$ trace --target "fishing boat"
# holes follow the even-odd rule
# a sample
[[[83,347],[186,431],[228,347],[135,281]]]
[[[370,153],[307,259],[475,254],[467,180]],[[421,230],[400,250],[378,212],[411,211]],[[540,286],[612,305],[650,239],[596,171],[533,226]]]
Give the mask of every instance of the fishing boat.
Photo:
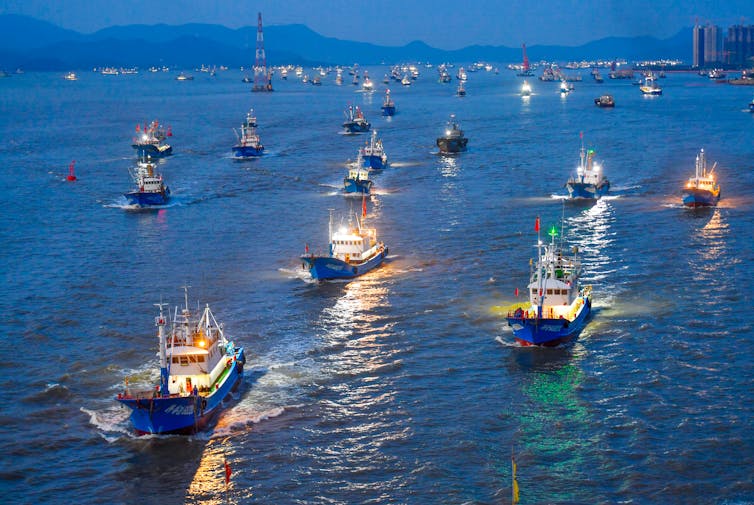
[[[456,94],[458,95],[456,96],[465,96],[466,94],[466,92],[463,80],[461,80],[458,85]]]
[[[179,81],[187,81],[192,80],[195,78],[191,75],[189,75],[182,72],[180,72],[178,76],[174,79],[176,80]]]
[[[358,106],[354,107],[349,105],[345,112],[344,112],[346,119],[342,126],[343,126],[346,134],[354,134],[368,132],[371,125],[365,118],[362,112]]]
[[[534,225],[538,236],[536,262],[530,260],[530,277],[527,289],[530,302],[519,306],[507,313],[507,324],[512,328],[516,342],[523,346],[556,346],[576,338],[583,328],[591,311],[591,286],[580,288],[581,262],[578,256],[578,248],[574,247],[572,255],[567,256],[562,243],[556,244],[557,231],[554,226],[549,232],[551,241],[549,245],[543,243],[539,236],[540,222],[538,217]]]
[[[245,360],[244,350],[226,338],[223,325],[218,323],[208,304],[197,319],[189,309],[187,288],[185,288],[185,306],[179,316],[177,307],[168,336],[166,331],[167,322],[163,311],[164,303],[156,304],[159,308],[159,315],[154,322],[158,328],[160,380],[153,390],[135,392],[127,386],[124,392],[118,394],[115,400],[132,410],[130,420],[136,432],[140,434],[191,434],[205,429],[216,414],[221,410],[223,401],[238,385],[242,377]]]
[[[656,81],[656,80],[651,73],[646,76],[644,81],[640,88],[641,92],[646,95],[662,95],[662,89]]]
[[[133,191],[127,192],[124,195],[129,204],[144,207],[164,205],[168,203],[170,196],[170,191],[168,187],[165,183],[161,174],[156,173],[155,168],[155,164],[148,158],[143,158],[138,161],[136,166],[130,170],[131,176],[137,188]]]
[[[409,78],[408,74],[405,74],[401,80],[401,84],[404,86],[409,86],[412,84],[412,80]]]
[[[524,79],[524,83],[522,85],[521,90],[520,92],[521,96],[526,97],[530,96],[532,93],[532,89],[529,83],[525,80]]]
[[[393,116],[395,113],[395,104],[390,95],[390,90],[386,88],[385,96],[381,108],[383,116]]]
[[[363,161],[358,165],[365,168],[378,170],[386,168],[388,164],[388,158],[386,154],[381,140],[377,138],[377,131],[373,130],[370,141],[366,145],[359,150],[359,158]]]
[[[310,254],[307,245],[304,254],[301,258],[303,268],[309,271],[313,279],[322,280],[355,278],[368,272],[381,264],[388,253],[388,249],[383,242],[377,240],[376,229],[364,227],[364,222],[366,215],[366,200],[364,197],[362,217],[361,221],[355,214],[346,226],[342,226],[335,230],[331,210],[329,225],[329,251],[327,255],[320,255]]]
[[[366,92],[370,92],[374,90],[374,85],[370,78],[369,77],[368,73],[365,69],[364,74],[364,76],[362,84],[362,90]]]
[[[166,130],[156,120],[149,124],[144,124],[143,128],[137,124],[136,129],[137,135],[133,140],[132,146],[137,152],[137,156],[139,159],[150,157],[154,159],[172,155],[172,147],[164,142],[165,138],[173,136],[169,126]]]
[[[718,163],[713,164],[711,169],[707,171],[706,155],[702,148],[697,156],[695,164],[695,175],[689,179],[683,190],[682,199],[683,205],[687,207],[705,207],[716,206],[721,196],[721,189],[715,178],[714,170]]]
[[[261,142],[256,130],[257,126],[256,119],[252,108],[247,114],[246,119],[239,129],[241,133],[234,131],[238,139],[238,143],[232,147],[232,151],[235,158],[239,158],[243,159],[257,157],[262,155],[264,151],[264,147]]]
[[[373,184],[373,181],[369,179],[369,172],[362,165],[361,155],[359,157],[355,165],[350,168],[347,175],[344,179],[344,190],[347,195],[369,195]]]
[[[78,80],[78,77],[76,73],[72,71],[65,74],[64,77],[65,80],[74,81]]]
[[[609,181],[602,172],[602,167],[593,160],[595,153],[593,149],[587,150],[584,145],[583,138],[583,134],[581,135],[580,161],[575,176],[571,176],[566,184],[570,199],[597,199],[604,195],[609,191],[610,185]]]
[[[562,80],[559,89],[561,94],[566,95],[572,91],[574,90],[574,88],[573,84],[568,82],[564,80]]]
[[[443,136],[437,138],[436,143],[439,148],[441,153],[445,154],[450,153],[457,153],[466,150],[468,139],[464,136],[464,132],[460,128],[453,113],[448,121]]]
[[[606,108],[611,108],[615,106],[614,99],[612,95],[602,95],[599,97],[594,99],[595,105],[599,107]]]

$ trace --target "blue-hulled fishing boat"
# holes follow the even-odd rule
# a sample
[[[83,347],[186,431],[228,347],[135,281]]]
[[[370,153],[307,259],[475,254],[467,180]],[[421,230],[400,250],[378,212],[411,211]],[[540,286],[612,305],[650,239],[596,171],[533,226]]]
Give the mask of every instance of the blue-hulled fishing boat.
[[[608,193],[610,186],[610,181],[603,175],[602,166],[593,161],[595,151],[592,149],[587,150],[584,145],[582,132],[581,138],[580,161],[576,171],[576,175],[570,177],[566,184],[570,199],[597,199]]]
[[[386,154],[381,140],[377,138],[377,131],[373,129],[370,141],[363,147],[359,151],[359,157],[362,161],[361,166],[366,168],[378,170],[386,168],[388,164],[388,158]]]
[[[362,112],[358,106],[354,107],[350,105],[345,112],[346,121],[343,124],[345,133],[350,134],[354,134],[368,132],[371,125],[365,118]]]
[[[395,104],[390,95],[390,90],[386,88],[386,91],[382,106],[381,105],[382,115],[385,116],[393,116],[396,111]]]
[[[373,184],[373,181],[369,179],[369,171],[363,168],[361,158],[359,157],[355,165],[350,168],[344,180],[344,190],[347,195],[369,195]]]
[[[262,155],[264,151],[264,147],[261,142],[257,130],[257,126],[255,114],[251,109],[247,114],[246,119],[240,128],[240,132],[235,132],[238,139],[238,143],[232,147],[233,154],[235,158],[249,158],[258,157]]]
[[[145,124],[143,128],[139,125],[136,126],[137,135],[133,140],[132,147],[136,150],[138,159],[145,158],[148,156],[154,159],[172,155],[172,147],[164,142],[165,139],[172,136],[172,131],[169,127],[165,130],[156,120],[149,124]]]
[[[716,162],[708,172],[707,168],[705,152],[702,148],[696,158],[695,169],[695,176],[690,178],[683,190],[682,199],[683,205],[689,207],[708,207],[717,205],[721,196],[721,189],[715,178],[714,170],[717,165]]]
[[[305,254],[301,258],[303,268],[308,270],[313,278],[319,280],[342,279],[354,278],[364,274],[381,264],[388,253],[388,249],[383,242],[377,240],[376,229],[364,227],[364,220],[366,216],[366,200],[363,199],[363,216],[361,220],[356,216],[346,225],[335,231],[331,211],[329,226],[329,250],[327,255],[321,255],[309,254],[308,245]]]
[[[170,197],[170,191],[168,186],[164,183],[162,175],[155,172],[156,165],[149,158],[138,161],[136,167],[131,169],[131,176],[136,186],[135,190],[125,193],[124,195],[129,204],[141,207],[158,206],[167,204]]]
[[[116,400],[132,410],[130,419],[136,432],[140,434],[191,434],[206,428],[215,414],[221,410],[223,401],[240,382],[246,357],[243,348],[234,346],[233,342],[227,339],[222,325],[218,324],[208,305],[204,309],[197,320],[188,308],[188,294],[186,289],[184,309],[174,317],[170,334],[166,335],[167,322],[163,312],[163,304],[158,304],[160,311],[155,323],[158,329],[160,378],[159,383],[155,388],[147,391],[136,392],[127,387],[124,392],[118,394]]]
[[[455,115],[451,114],[449,121],[447,123],[445,131],[443,136],[437,138],[436,143],[439,148],[441,153],[445,154],[450,153],[457,153],[466,150],[468,139],[464,136],[464,132],[460,128],[455,118]]]
[[[555,238],[557,233],[554,227],[550,230],[551,241],[550,245],[543,245],[539,237],[539,217],[534,225],[538,235],[536,264],[532,266],[528,288],[530,303],[518,307],[507,313],[507,323],[513,330],[515,341],[524,346],[554,346],[576,338],[585,325],[591,310],[591,287],[580,288],[581,263],[575,247],[572,256],[566,256],[562,248],[562,244],[556,244]]]

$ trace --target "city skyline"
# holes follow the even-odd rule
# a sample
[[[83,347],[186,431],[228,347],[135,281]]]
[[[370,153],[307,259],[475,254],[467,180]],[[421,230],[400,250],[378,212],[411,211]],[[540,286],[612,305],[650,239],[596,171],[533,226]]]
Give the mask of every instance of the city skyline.
[[[209,23],[236,28],[256,25],[256,12],[261,11],[266,25],[304,24],[323,36],[399,47],[417,39],[439,49],[457,49],[473,45],[517,46],[524,42],[528,45],[579,45],[606,37],[652,36],[661,39],[672,37],[682,29],[706,22],[726,29],[730,25],[754,23],[754,2],[741,0],[721,3],[705,0],[667,2],[662,5],[646,0],[637,0],[631,3],[590,0],[575,1],[515,2],[503,5],[491,0],[483,0],[466,3],[458,10],[458,3],[447,0],[404,2],[393,0],[367,3],[338,0],[316,1],[293,0],[283,3],[266,0],[252,3],[234,0],[218,3],[183,0],[167,4],[135,0],[124,5],[87,0],[68,0],[63,4],[34,0],[3,0],[0,4],[0,14],[23,14],[83,33],[90,33],[113,25]]]

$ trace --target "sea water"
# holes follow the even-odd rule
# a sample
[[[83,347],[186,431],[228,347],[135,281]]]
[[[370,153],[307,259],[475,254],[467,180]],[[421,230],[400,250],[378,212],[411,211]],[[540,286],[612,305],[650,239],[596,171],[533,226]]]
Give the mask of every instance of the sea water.
[[[667,73],[662,97],[644,97],[629,81],[581,82],[565,97],[556,84],[533,81],[532,97],[519,97],[520,79],[509,73],[470,73],[466,97],[455,97],[455,84],[439,84],[435,69],[425,69],[410,88],[390,83],[398,114],[388,119],[380,115],[384,84],[371,94],[326,77],[321,88],[275,79],[273,93],[252,93],[237,70],[178,83],[172,73],[107,76],[85,72],[73,83],[54,73],[28,73],[0,81],[0,171],[4,197],[0,226],[2,275],[1,484],[5,503],[397,503],[416,504],[507,503],[511,495],[511,455],[515,453],[522,503],[744,503],[753,501],[752,294],[754,177],[754,116],[746,111],[752,88],[719,84],[693,74]],[[115,397],[129,383],[150,387],[158,381],[154,303],[181,304],[184,284],[193,303],[208,304],[249,358],[245,379],[211,431],[190,437],[136,437]],[[567,243],[581,249],[585,283],[593,286],[594,315],[576,343],[556,349],[519,348],[496,307],[514,304],[516,287],[525,294],[538,215],[544,228],[562,225]],[[319,284],[308,281],[297,256],[327,249],[329,209],[338,217],[361,211],[361,201],[342,197],[342,178],[368,136],[339,136],[344,109],[357,104],[383,140],[391,167],[375,175],[367,219],[391,251],[386,264],[355,281]],[[175,155],[158,163],[173,196],[170,205],[145,212],[128,208],[122,194],[131,189],[134,126],[155,120],[171,127]],[[564,204],[565,183],[579,162],[580,131],[611,182],[610,195],[591,205]],[[681,207],[681,190],[702,147],[723,188],[719,207],[695,212]],[[232,159],[234,133],[251,107],[255,110],[266,155],[246,162]],[[439,156],[435,142],[452,112],[469,138],[467,153]],[[615,109],[596,108],[593,99],[606,92],[615,96]],[[78,181],[66,182],[67,166],[74,159]],[[226,491],[223,468],[226,459],[233,472]]]

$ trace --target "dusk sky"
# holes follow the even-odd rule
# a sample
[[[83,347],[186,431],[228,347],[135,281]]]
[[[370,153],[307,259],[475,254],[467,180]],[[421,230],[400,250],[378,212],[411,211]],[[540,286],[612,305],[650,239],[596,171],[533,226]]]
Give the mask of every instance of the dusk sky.
[[[174,25],[194,22],[224,25],[233,28],[256,24],[256,12],[262,11],[264,25],[304,24],[324,36],[396,46],[419,40],[441,49],[455,49],[474,44],[517,46],[524,42],[531,46],[540,44],[577,45],[608,36],[649,35],[667,39],[684,27],[692,26],[696,18],[703,22],[709,21],[724,28],[739,23],[754,24],[754,0],[644,0],[622,1],[600,0],[371,0],[225,0],[129,0],[96,1],[88,0],[0,0],[0,13],[24,14],[51,22],[66,28],[88,33],[113,25],[164,23]]]

